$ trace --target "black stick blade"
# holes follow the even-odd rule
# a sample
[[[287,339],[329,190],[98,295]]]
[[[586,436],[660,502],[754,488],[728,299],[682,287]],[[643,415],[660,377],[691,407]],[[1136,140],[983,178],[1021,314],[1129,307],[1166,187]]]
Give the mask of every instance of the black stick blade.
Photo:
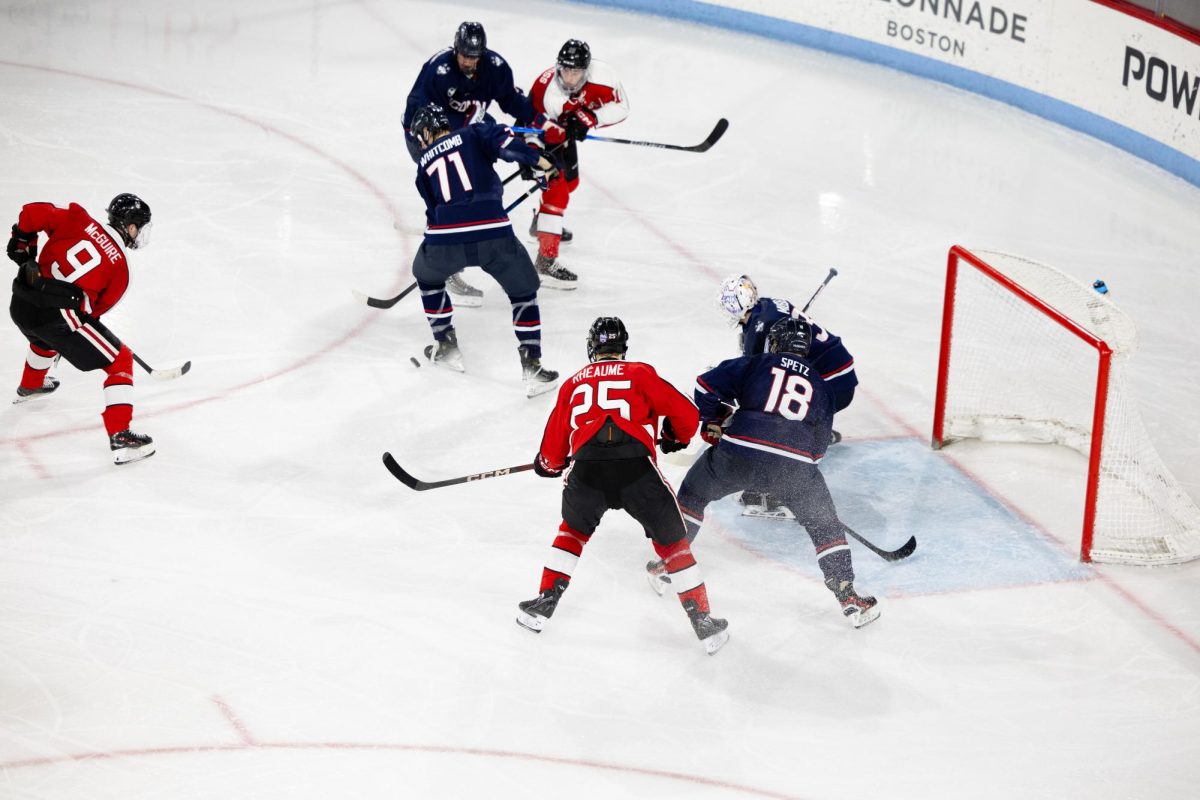
[[[421,482],[408,473],[403,469],[389,452],[384,452],[382,459],[387,470],[398,480],[414,490],[421,490]]]
[[[729,123],[727,119],[721,118],[704,142],[692,149],[696,152],[705,152],[719,141],[729,127]]]
[[[911,536],[907,542],[898,549],[891,551],[885,550],[877,546],[843,523],[842,527],[846,533],[883,559],[890,562],[902,560],[912,555],[916,548],[917,544],[915,536]]]

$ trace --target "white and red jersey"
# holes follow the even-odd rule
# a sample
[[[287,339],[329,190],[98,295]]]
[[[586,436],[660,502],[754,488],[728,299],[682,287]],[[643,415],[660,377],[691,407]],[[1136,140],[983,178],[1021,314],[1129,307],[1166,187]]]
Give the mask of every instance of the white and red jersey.
[[[560,386],[555,407],[547,421],[540,452],[546,463],[555,467],[561,466],[604,427],[606,420],[611,419],[615,425],[645,445],[654,459],[659,417],[669,418],[677,440],[686,443],[691,440],[699,425],[698,410],[691,400],[658,375],[653,367],[644,363],[619,360],[600,360],[584,367]]]
[[[129,276],[126,257],[117,233],[93,219],[80,205],[72,203],[66,210],[45,202],[26,204],[19,215],[18,227],[25,232],[45,232],[49,238],[39,251],[38,262],[42,276],[78,285],[85,294],[83,311],[97,318],[109,311],[123,296],[128,286]]]
[[[552,67],[541,74],[531,88],[530,97],[536,113],[545,114],[548,119],[563,125],[576,108],[585,107],[597,117],[597,127],[606,127],[623,121],[629,114],[628,100],[616,72],[607,63],[591,60],[587,80],[580,90],[569,95],[564,92],[555,79],[556,69]]]

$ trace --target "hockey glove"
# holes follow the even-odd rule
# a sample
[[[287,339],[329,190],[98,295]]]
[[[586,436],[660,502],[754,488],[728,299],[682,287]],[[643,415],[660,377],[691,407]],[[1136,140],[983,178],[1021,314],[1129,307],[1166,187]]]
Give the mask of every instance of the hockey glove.
[[[19,266],[36,259],[37,251],[37,233],[29,233],[21,230],[15,223],[12,227],[12,234],[7,246],[7,254],[10,259]]]
[[[535,473],[541,477],[550,478],[556,478],[561,476],[566,468],[567,464],[561,466],[556,468],[549,465],[539,451],[533,463]]]
[[[700,435],[705,442],[713,446],[717,445],[723,434],[723,429],[719,421],[712,420],[702,420]]]
[[[551,121],[547,121],[543,129],[543,139],[547,145],[556,146],[563,144],[566,140],[567,136],[566,130],[558,124]]]
[[[662,453],[667,454],[682,450],[687,447],[687,443],[679,441],[676,436],[673,426],[669,418],[664,418],[661,429],[661,434],[657,443]]]
[[[590,131],[598,122],[596,115],[587,108],[579,107],[574,110],[566,123],[566,133],[567,137],[580,142],[585,139]]]

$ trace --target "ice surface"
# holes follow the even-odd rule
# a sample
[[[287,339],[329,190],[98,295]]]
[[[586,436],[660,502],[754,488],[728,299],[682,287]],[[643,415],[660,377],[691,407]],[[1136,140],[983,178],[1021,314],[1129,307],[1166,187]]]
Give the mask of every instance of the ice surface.
[[[1019,253],[1088,280],[1101,277],[1140,326],[1139,393],[1156,447],[1193,497],[1200,496],[1193,313],[1200,285],[1199,190],[1119,151],[1004,106],[875,66],[720,31],[563,3],[78,2],[6,4],[0,14],[1,190],[8,225],[26,201],[80,202],[97,213],[115,192],[137,191],[155,210],[154,245],[133,255],[133,284],[111,327],[155,367],[193,361],[190,374],[163,384],[139,376],[135,428],[154,435],[159,453],[143,464],[113,468],[100,425],[100,378],[63,367],[54,397],[0,410],[0,798],[70,798],[588,797],[1194,797],[1200,777],[1200,566],[1147,570],[1077,564],[1083,459],[1055,448],[964,443],[928,451],[945,251],[953,242]],[[568,595],[541,636],[514,625],[516,602],[532,596],[558,520],[558,485],[527,473],[420,494],[399,485],[379,464],[385,449],[421,478],[435,479],[527,461],[535,451],[552,396],[525,400],[502,292],[476,271],[486,305],[455,314],[468,375],[412,367],[429,334],[415,297],[382,312],[355,303],[351,289],[388,297],[406,286],[423,215],[399,129],[404,97],[418,68],[465,19],[480,19],[525,86],[550,63],[563,39],[580,35],[622,75],[634,112],[614,136],[693,143],[722,115],[733,123],[723,141],[703,156],[589,142],[566,222],[577,234],[562,260],[581,275],[578,292],[542,294],[547,367],[568,371],[583,364],[586,326],[599,314],[620,314],[631,330],[631,350],[681,387],[734,347],[711,302],[722,276],[746,270],[766,293],[804,302],[831,265],[840,270],[813,310],[855,353],[862,390],[837,424],[846,437],[824,469],[848,523],[885,547],[918,535],[917,555],[893,566],[854,546],[861,586],[882,598],[882,620],[856,632],[841,619],[799,530],[738,517],[730,501],[716,504],[696,548],[717,614],[730,619],[731,643],[708,659],[673,599],[653,596],[641,570],[652,552],[632,520],[613,512],[587,549]],[[15,387],[25,346],[10,326],[0,349]]]

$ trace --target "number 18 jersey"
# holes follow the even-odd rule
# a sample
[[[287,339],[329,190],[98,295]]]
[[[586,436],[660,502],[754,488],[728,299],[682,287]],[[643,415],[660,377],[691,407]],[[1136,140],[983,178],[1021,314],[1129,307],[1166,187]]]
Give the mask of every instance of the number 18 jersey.
[[[561,466],[603,429],[607,420],[644,445],[654,459],[659,417],[669,418],[678,441],[688,443],[697,430],[699,415],[694,404],[646,363],[619,360],[600,360],[585,367],[560,385],[555,406],[546,425],[540,453],[551,466]]]
[[[819,463],[831,441],[833,403],[831,391],[810,361],[795,355],[781,352],[727,359],[697,378],[695,397],[702,418],[708,420],[721,419],[732,405],[737,408],[718,445],[756,459],[783,459],[811,464]]]

